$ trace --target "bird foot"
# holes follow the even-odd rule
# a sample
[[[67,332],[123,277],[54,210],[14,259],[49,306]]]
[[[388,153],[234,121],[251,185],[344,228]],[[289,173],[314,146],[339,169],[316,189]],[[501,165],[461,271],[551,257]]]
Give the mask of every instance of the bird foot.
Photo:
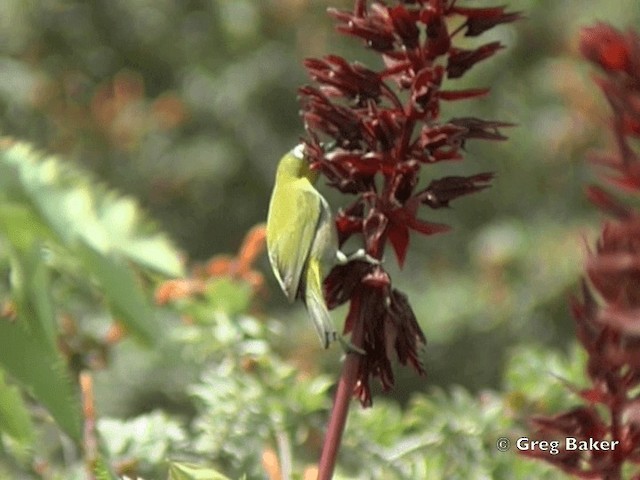
[[[364,249],[360,248],[355,252],[349,255],[347,255],[343,252],[338,249],[336,253],[338,264],[344,265],[352,261],[364,261],[373,265],[379,265],[382,261],[371,256],[366,253]]]
[[[345,354],[353,354],[366,355],[366,351],[361,348],[354,345],[348,340],[344,336],[339,336],[338,339],[339,343],[340,343]]]

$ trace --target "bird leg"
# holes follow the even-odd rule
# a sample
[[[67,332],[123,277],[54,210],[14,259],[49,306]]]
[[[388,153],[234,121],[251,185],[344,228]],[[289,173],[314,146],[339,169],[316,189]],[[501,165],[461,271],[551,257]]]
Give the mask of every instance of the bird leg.
[[[352,344],[352,343],[343,336],[338,336],[337,340],[340,344],[345,354],[351,354],[366,355],[365,350]]]
[[[349,255],[346,254],[340,250],[336,250],[336,255],[337,261],[339,265],[344,265],[352,261],[358,261],[356,260],[364,261],[373,265],[379,265],[382,261],[375,258],[367,254],[362,247],[355,252]]]

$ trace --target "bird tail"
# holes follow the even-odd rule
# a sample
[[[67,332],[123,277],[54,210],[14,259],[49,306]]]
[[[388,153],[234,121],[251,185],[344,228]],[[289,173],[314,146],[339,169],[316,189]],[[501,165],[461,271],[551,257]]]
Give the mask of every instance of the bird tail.
[[[316,259],[310,259],[307,268],[305,282],[304,302],[309,315],[320,338],[320,340],[324,348],[328,348],[332,341],[336,340],[338,336],[323,296],[322,287],[322,278],[320,265],[320,261]]]

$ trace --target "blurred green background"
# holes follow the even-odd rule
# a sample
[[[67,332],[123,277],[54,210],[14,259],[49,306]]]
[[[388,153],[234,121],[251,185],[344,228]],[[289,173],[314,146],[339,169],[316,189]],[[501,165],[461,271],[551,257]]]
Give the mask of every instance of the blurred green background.
[[[192,261],[203,261],[216,254],[236,251],[246,231],[265,218],[276,162],[303,134],[295,91],[308,80],[300,62],[306,57],[337,53],[379,68],[379,60],[355,41],[336,34],[325,12],[327,5],[350,8],[351,0],[179,0],[41,1],[3,0],[0,4],[0,133],[25,140],[50,153],[60,153],[93,171],[103,182],[137,198]],[[396,286],[407,293],[429,342],[426,380],[398,370],[398,390],[392,394],[403,400],[414,389],[460,384],[472,390],[500,386],[504,363],[517,344],[540,344],[565,349],[573,333],[567,302],[576,287],[584,253],[584,238],[591,242],[601,218],[585,200],[582,189],[592,176],[584,158],[587,149],[606,145],[608,111],[576,49],[579,29],[600,19],[623,29],[640,21],[640,4],[635,0],[511,0],[508,8],[525,12],[525,20],[493,29],[481,41],[501,40],[508,48],[474,68],[462,81],[449,84],[452,88],[492,86],[492,93],[482,100],[443,105],[443,120],[460,114],[517,123],[505,143],[469,143],[465,162],[424,168],[422,184],[440,176],[491,171],[498,173],[493,187],[457,202],[448,211],[423,211],[423,218],[452,224],[452,233],[430,237],[414,236],[404,271],[397,271],[390,250],[386,262]],[[301,308],[286,306],[263,256],[258,266],[268,279],[268,295],[260,299],[259,311],[277,318],[291,329],[281,348],[300,354],[300,364],[317,362],[330,372],[338,371],[338,352],[322,352]],[[335,209],[344,201],[320,185]],[[490,6],[495,2],[466,2]]]

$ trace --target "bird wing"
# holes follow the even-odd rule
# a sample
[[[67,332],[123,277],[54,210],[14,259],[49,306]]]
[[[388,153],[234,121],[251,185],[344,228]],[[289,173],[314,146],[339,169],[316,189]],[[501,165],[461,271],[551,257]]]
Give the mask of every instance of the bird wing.
[[[284,185],[276,185],[271,200],[267,222],[267,243],[270,262],[280,286],[290,301],[295,300],[299,290],[302,273],[304,269],[312,247],[321,213],[321,196],[305,177]]]

